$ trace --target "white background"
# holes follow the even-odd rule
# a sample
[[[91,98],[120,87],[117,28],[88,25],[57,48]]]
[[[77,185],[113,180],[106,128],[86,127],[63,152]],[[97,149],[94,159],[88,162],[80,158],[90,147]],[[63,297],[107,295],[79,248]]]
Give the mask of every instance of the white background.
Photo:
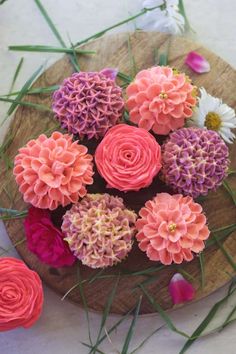
[[[28,330],[18,329],[10,332],[0,333],[0,354],[83,354],[89,351],[79,342],[87,340],[87,331],[85,318],[82,310],[66,301],[62,303],[59,297],[45,286],[45,301],[44,310],[41,318],[33,328]],[[0,6],[0,94],[7,93],[17,64],[22,55],[26,59],[16,86],[20,88],[45,59],[49,65],[60,57],[56,54],[8,52],[7,46],[15,44],[32,44],[59,45],[39,12],[33,0],[8,0],[4,5]],[[68,33],[70,38],[75,42],[119,21],[140,10],[140,1],[136,0],[42,0],[60,32],[67,39]],[[236,8],[236,0],[185,0],[188,16],[193,27],[196,31],[195,39],[203,44],[235,66],[236,62],[236,28],[235,24]],[[236,354],[236,323],[219,334],[208,336],[198,341],[189,349],[188,354],[223,354]],[[171,315],[176,326],[190,334],[206,315],[213,304],[225,293],[226,289],[222,289],[216,293],[200,302],[175,311]],[[186,340],[170,332],[167,328],[163,328],[148,341],[138,353],[145,354],[177,354]],[[131,350],[135,348],[139,343],[143,339],[155,329],[163,324],[162,320],[156,316],[142,317],[138,320],[136,331],[131,346]],[[112,344],[105,340],[101,348],[106,354],[115,353],[121,348],[129,325],[127,321],[111,338]],[[208,329],[215,328],[225,318],[236,302],[236,295],[223,309]],[[0,232],[0,246],[7,247],[11,244],[2,226]],[[92,332],[96,335],[100,319],[99,315],[91,314]],[[0,120],[5,117],[7,105],[0,104]],[[124,25],[119,31],[133,29],[133,25]],[[0,130],[1,139],[8,125]],[[108,322],[108,328],[115,318],[111,317]]]

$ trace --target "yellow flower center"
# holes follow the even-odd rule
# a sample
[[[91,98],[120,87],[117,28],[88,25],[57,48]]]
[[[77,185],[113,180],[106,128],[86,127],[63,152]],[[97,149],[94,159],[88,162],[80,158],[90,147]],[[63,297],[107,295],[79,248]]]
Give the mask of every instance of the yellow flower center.
[[[180,73],[180,72],[177,68],[173,67],[175,68],[172,68],[173,74],[175,75],[179,75]]]
[[[208,129],[216,131],[218,131],[221,125],[221,119],[219,115],[217,113],[213,112],[210,112],[206,115],[205,120],[205,125]]]
[[[163,92],[162,91],[159,95],[160,98],[163,99],[167,99],[168,97],[167,93]]]
[[[170,223],[168,227],[169,231],[173,233],[176,229],[177,225],[174,223]]]

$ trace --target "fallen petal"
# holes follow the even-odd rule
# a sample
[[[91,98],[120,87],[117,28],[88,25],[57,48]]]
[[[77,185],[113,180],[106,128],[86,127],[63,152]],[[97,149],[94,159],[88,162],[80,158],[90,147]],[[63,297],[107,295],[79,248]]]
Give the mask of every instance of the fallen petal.
[[[178,304],[190,301],[195,297],[195,290],[191,283],[186,280],[180,273],[176,273],[172,278],[170,281],[168,288],[169,291],[172,299],[173,304]]]
[[[210,71],[210,65],[208,61],[201,55],[193,51],[191,52],[189,52],[185,60],[185,64],[189,66],[191,69],[197,73],[205,73]]]
[[[102,73],[104,75],[108,78],[110,78],[110,79],[115,81],[116,78],[118,73],[118,69],[114,68],[105,68],[99,72]]]

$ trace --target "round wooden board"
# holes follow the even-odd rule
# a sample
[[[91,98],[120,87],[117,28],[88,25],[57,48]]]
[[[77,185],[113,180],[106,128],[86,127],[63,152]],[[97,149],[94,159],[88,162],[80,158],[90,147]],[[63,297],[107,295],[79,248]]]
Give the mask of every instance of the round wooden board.
[[[236,108],[235,91],[236,73],[228,64],[211,52],[197,44],[180,37],[171,38],[164,34],[137,32],[130,35],[126,33],[111,36],[107,36],[85,45],[85,49],[98,51],[95,56],[79,57],[81,71],[95,71],[107,67],[117,67],[121,71],[130,75],[131,70],[128,43],[129,35],[133,55],[135,59],[138,70],[154,66],[154,52],[157,48],[159,53],[165,51],[170,43],[169,58],[169,65],[187,73],[198,87],[204,86],[211,94],[221,98],[232,107]],[[192,275],[197,292],[196,300],[203,298],[225,284],[234,271],[220,249],[213,245],[204,252],[205,267],[205,287],[201,288],[201,276],[199,258],[195,257],[194,261],[183,264],[181,268]],[[52,114],[21,106],[17,109],[6,139],[13,138],[7,148],[6,153],[13,160],[19,148],[32,138],[37,136],[46,130],[54,128],[56,124]],[[32,254],[28,251],[25,242],[17,247],[21,256],[30,267],[37,271],[46,284],[63,296],[72,286],[78,282],[77,273],[78,264],[68,268],[54,269],[43,264]],[[219,188],[216,193],[211,193],[204,202],[203,207],[209,221],[210,228],[216,228],[235,223],[236,217],[236,209],[229,196],[223,188]],[[121,276],[112,308],[113,313],[124,314],[136,304],[141,291],[137,289],[133,290],[136,285],[147,278],[143,276]],[[1,161],[0,192],[1,206],[21,210],[26,208],[15,182],[11,170],[6,171],[3,163]],[[89,284],[84,282],[84,291],[89,308],[98,311],[102,311],[108,295],[113,287],[116,279],[111,277],[106,279],[99,279]],[[171,309],[172,305],[167,286],[172,275],[177,271],[177,267],[169,266],[154,274],[157,278],[147,286],[148,291],[164,309]],[[64,57],[43,73],[33,87],[44,87],[61,83],[64,78],[70,76],[73,70],[68,58]],[[118,266],[105,270],[104,274],[112,274],[125,271],[137,271],[160,265],[148,260],[135,244],[133,249],[127,259]],[[164,187],[155,181],[150,188],[139,193],[131,193],[121,194],[113,190],[108,190],[109,193],[122,195],[127,206],[139,210],[146,200],[150,199]],[[208,74],[197,75],[190,71],[184,64],[184,59],[190,50],[195,50],[205,56],[211,64],[211,70]],[[22,219],[6,222],[6,227],[13,244],[24,237],[24,233]],[[222,243],[224,247],[231,255],[236,262],[236,243],[235,232]],[[50,95],[34,95],[26,96],[25,100],[50,106],[52,101]],[[107,191],[102,180],[96,175],[94,185],[88,190],[92,192],[102,192]],[[142,314],[155,312],[144,296],[141,307]],[[82,304],[78,288],[69,294],[68,298],[74,302]],[[81,270],[82,278],[86,279],[98,272],[83,266]],[[235,144],[231,148],[231,169],[236,170],[236,161]],[[236,188],[236,177],[229,177],[229,182],[232,188]]]

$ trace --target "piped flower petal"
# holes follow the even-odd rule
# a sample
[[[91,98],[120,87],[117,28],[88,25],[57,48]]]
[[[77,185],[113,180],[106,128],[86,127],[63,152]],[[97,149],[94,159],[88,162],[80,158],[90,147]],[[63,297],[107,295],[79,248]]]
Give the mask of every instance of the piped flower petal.
[[[195,290],[191,283],[186,280],[180,273],[176,273],[172,278],[170,281],[168,288],[170,294],[172,299],[173,304],[178,304],[190,301],[194,299],[195,295]]]
[[[196,52],[192,51],[190,52],[189,52],[185,60],[185,64],[189,66],[193,71],[200,74],[203,73],[209,72],[211,68],[209,62],[201,55]]]
[[[105,68],[99,72],[101,73],[106,76],[106,77],[115,81],[118,73],[118,69],[116,68]]]

